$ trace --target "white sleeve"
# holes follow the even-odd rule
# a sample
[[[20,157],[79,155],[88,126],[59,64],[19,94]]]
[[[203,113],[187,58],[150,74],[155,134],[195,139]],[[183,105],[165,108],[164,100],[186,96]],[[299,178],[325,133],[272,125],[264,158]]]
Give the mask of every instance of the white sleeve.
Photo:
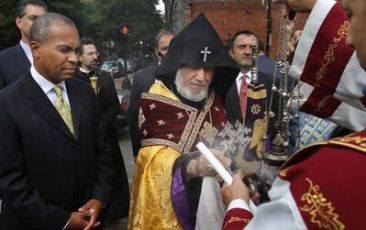
[[[271,201],[263,204],[258,207],[254,216],[250,223],[246,226],[245,230],[271,230],[275,229],[288,230],[303,230],[307,229],[305,224],[295,202],[290,190],[290,182],[277,178],[274,182],[270,191],[269,190],[269,194]]]

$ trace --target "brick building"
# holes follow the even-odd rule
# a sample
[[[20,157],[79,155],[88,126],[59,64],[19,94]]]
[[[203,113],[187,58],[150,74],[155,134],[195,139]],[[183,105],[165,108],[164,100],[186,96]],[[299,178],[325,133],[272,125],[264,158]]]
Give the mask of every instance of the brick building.
[[[270,40],[266,38],[267,25],[267,12],[262,3],[266,0],[190,0],[186,6],[185,17],[185,23],[189,22],[201,12],[204,12],[212,24],[218,32],[222,40],[226,43],[238,30],[245,29],[251,30],[256,33],[259,38],[264,44],[266,47],[266,41],[271,40],[269,47],[271,57],[275,58],[277,45],[280,23],[281,8],[277,5],[272,7],[272,35]],[[306,14],[296,14],[296,24],[295,29],[302,29],[308,15]]]

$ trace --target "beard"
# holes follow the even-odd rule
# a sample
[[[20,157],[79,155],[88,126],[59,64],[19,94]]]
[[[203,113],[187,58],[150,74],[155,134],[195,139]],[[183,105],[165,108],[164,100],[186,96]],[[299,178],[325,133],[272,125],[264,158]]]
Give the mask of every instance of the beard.
[[[191,101],[195,102],[199,102],[203,100],[208,94],[209,87],[207,86],[201,89],[200,91],[196,92],[195,92],[191,89],[190,88],[183,85],[183,77],[181,74],[180,70],[178,70],[176,74],[175,83],[177,90],[178,93],[185,98]]]

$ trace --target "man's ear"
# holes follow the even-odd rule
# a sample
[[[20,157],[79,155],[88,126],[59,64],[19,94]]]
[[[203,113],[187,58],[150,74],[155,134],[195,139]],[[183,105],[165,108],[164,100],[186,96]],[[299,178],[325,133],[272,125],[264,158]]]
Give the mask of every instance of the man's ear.
[[[31,48],[32,55],[34,59],[38,58],[40,55],[41,44],[39,42],[35,41],[31,41],[29,45],[30,45],[30,50]]]
[[[22,20],[21,19],[23,18],[17,17],[16,16],[15,22],[16,26],[20,29],[22,26]]]
[[[229,54],[233,59],[233,54],[232,49],[229,49]]]

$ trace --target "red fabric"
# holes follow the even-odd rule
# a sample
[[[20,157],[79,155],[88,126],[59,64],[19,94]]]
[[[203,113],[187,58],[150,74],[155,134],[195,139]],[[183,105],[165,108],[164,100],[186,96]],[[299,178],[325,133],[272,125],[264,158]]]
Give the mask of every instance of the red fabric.
[[[363,210],[366,203],[366,183],[364,183],[366,172],[366,130],[345,137],[332,140],[325,145],[314,145],[299,152],[286,163],[280,174],[282,178],[290,182],[290,190],[296,202],[303,219],[308,229],[365,229],[364,221],[366,218],[366,212]]]
[[[175,100],[169,99],[163,96],[155,95],[152,97],[147,97],[154,94],[144,94],[141,99],[140,105],[145,121],[141,124],[140,133],[143,148],[144,147],[150,145],[158,145],[160,144],[167,145],[176,149],[181,152],[186,148],[187,142],[193,138],[194,144],[198,141],[196,136],[191,136],[202,129],[205,123],[211,123],[217,130],[221,130],[226,124],[227,120],[226,115],[219,96],[213,94],[208,101],[213,100],[211,107],[206,110],[198,110],[192,107],[187,106],[180,102]],[[209,102],[204,107],[208,106]]]
[[[253,217],[253,215],[248,211],[244,209],[238,208],[234,208],[227,211],[227,212],[224,220],[222,229],[225,230],[242,230],[249,222]]]
[[[306,61],[303,72],[301,76],[301,80],[310,84],[316,87],[321,87],[334,93],[345,68],[354,51],[354,49],[346,45],[345,41],[346,37],[346,33],[342,36],[337,32],[341,31],[342,25],[348,20],[347,16],[339,3],[337,3],[333,7],[320,27]],[[347,31],[345,27],[343,32]],[[340,37],[340,40],[335,39]]]
[[[246,111],[247,105],[247,93],[248,85],[246,81],[247,77],[247,75],[243,75],[242,78],[242,80],[240,88],[240,96],[239,94],[240,102],[240,106],[242,114],[243,120],[244,122],[245,118]]]
[[[302,106],[300,110],[306,112],[310,113],[318,117],[325,118],[330,117],[337,109],[341,103],[341,101],[334,97],[332,92],[319,88],[314,88],[308,99]]]

